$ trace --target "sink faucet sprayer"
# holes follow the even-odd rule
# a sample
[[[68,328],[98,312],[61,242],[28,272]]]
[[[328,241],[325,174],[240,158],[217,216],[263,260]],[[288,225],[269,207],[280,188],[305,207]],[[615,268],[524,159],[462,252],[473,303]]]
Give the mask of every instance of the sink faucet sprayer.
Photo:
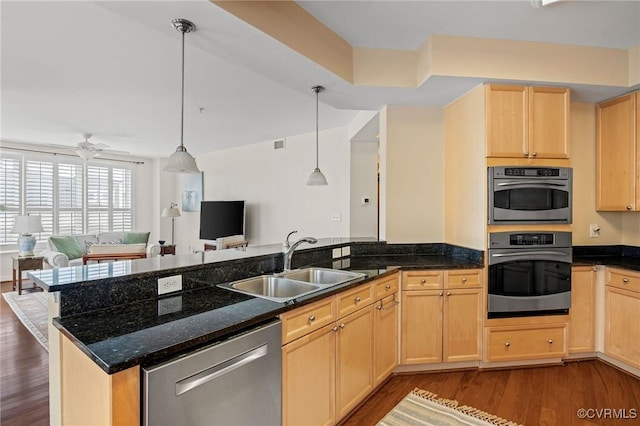
[[[291,244],[289,241],[289,237],[298,231],[291,231],[287,236],[283,244],[284,266],[284,270],[287,271],[291,270],[291,261],[293,254],[294,250],[301,244],[305,242],[312,244],[317,243],[317,239],[312,237],[305,237],[298,240]]]

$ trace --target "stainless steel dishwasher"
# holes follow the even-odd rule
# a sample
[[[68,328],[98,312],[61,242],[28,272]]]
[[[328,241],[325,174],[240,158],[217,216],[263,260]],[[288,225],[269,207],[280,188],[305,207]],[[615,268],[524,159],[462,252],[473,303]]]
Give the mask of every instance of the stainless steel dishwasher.
[[[281,425],[281,323],[277,320],[268,324],[219,343],[206,347],[188,355],[147,368],[143,368],[143,424],[152,426],[159,425],[200,425],[207,426],[216,425],[233,426],[272,425],[277,426]]]

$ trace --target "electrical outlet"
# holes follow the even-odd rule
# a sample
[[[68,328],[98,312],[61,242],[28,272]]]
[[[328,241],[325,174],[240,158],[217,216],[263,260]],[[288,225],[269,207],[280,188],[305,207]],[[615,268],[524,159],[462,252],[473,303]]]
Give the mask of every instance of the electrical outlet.
[[[350,246],[344,246],[346,247],[342,247],[342,257],[345,257],[350,256]]]
[[[596,224],[590,224],[589,230],[591,239],[592,238],[598,238],[600,235],[600,227]]]
[[[332,257],[333,259],[340,258],[341,256],[341,248],[335,248],[333,249],[332,250]]]
[[[176,276],[164,277],[158,279],[158,295],[160,295],[168,293],[182,290],[182,275],[174,275]]]

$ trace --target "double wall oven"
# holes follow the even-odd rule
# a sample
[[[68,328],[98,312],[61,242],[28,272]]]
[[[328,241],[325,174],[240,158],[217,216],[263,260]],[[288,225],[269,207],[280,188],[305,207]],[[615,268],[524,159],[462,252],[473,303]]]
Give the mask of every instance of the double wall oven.
[[[489,265],[488,280],[488,317],[492,318],[560,314],[567,314],[571,304],[571,284],[572,240],[570,232],[544,232],[497,232],[489,234],[488,261]]]

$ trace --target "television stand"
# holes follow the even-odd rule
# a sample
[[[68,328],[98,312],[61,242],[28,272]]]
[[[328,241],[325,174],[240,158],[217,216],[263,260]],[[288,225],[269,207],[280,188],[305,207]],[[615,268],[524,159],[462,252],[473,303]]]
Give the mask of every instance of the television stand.
[[[228,249],[233,248],[244,248],[248,246],[248,242],[249,241],[245,240],[226,244],[224,248]],[[213,244],[206,244],[205,242],[204,246],[204,250],[207,251],[217,250],[217,245]]]

